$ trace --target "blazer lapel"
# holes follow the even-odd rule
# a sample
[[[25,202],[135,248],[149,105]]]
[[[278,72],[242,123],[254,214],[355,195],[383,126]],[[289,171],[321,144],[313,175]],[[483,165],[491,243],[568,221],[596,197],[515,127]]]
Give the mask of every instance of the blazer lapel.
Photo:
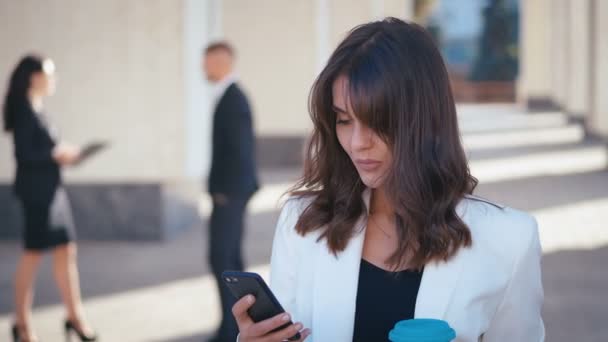
[[[415,312],[415,318],[432,318],[445,320],[445,314],[451,299],[458,285],[459,276],[462,272],[467,259],[471,252],[470,247],[459,251],[452,259],[447,262],[436,262],[426,265],[424,270],[417,298]],[[458,215],[466,222],[466,209],[462,203],[457,208]]]
[[[349,242],[346,249],[336,257],[325,248],[320,248],[320,254],[317,260],[317,271],[315,275],[313,301],[313,320],[312,329],[314,341],[345,341],[352,340],[352,338],[360,262],[362,250],[364,233],[360,233]]]
[[[316,262],[317,270],[315,274],[313,296],[313,316],[312,333],[313,341],[352,341],[353,334],[359,271],[366,226],[366,214],[357,221],[357,233],[349,242],[345,250],[336,256],[330,253],[326,247],[318,248],[319,254]],[[369,208],[369,199],[370,193],[367,189],[363,196],[364,201]],[[322,240],[318,243],[326,244]]]
[[[456,288],[458,284],[459,277],[463,269],[465,257],[469,250],[461,250],[453,259],[448,262],[437,262],[426,265],[424,271],[417,298],[415,312],[415,318],[426,318],[445,319],[445,313]]]

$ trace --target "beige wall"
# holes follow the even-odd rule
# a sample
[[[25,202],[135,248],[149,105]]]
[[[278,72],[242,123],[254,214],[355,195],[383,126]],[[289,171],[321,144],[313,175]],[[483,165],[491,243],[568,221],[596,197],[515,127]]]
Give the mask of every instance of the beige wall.
[[[343,40],[348,32],[355,26],[369,21],[373,19],[371,0],[334,0],[330,2],[331,24],[330,23],[331,31],[331,46],[332,50]]]
[[[256,130],[257,135],[301,135],[306,133],[311,126],[307,110],[307,99],[309,90],[315,75],[316,56],[315,25],[314,17],[315,3],[309,0],[263,0],[251,1],[225,0],[222,4],[222,35],[234,44],[238,52],[237,71],[253,105],[255,118]]]
[[[105,0],[101,1],[55,0],[50,1],[21,0],[17,1],[0,1],[0,18],[3,28],[0,32],[0,77],[2,81],[2,93],[11,70],[22,54],[31,51],[39,51],[53,58],[57,64],[59,81],[57,95],[48,102],[48,109],[65,139],[81,144],[95,138],[110,140],[112,147],[79,169],[68,173],[72,179],[110,181],[135,179],[140,180],[178,177],[183,173],[184,157],[184,136],[182,52],[182,2],[159,0]],[[13,173],[12,147],[8,136],[2,135],[0,142],[0,179],[11,178]]]

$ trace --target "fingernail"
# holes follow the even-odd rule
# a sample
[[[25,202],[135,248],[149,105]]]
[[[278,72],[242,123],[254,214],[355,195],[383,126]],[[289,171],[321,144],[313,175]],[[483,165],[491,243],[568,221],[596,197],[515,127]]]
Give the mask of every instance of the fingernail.
[[[253,303],[255,299],[252,295],[248,295],[247,298],[247,302],[251,304]]]
[[[295,325],[295,329],[298,331],[300,331],[303,327],[303,325],[299,323]]]
[[[280,318],[284,321],[289,321],[290,319],[289,315],[287,314],[284,315]]]

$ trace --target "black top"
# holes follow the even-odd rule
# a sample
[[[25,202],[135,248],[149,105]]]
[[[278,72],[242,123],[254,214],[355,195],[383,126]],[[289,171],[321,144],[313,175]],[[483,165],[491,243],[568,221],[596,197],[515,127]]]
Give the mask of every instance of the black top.
[[[422,277],[423,272],[406,270],[398,272],[391,272],[380,268],[362,259],[361,261],[356,306],[353,342],[388,341],[388,333],[398,321],[414,318],[416,301]]]
[[[257,190],[258,186],[255,163],[254,138],[251,110],[247,98],[237,85],[233,83],[228,87],[218,103],[214,113],[212,139],[212,161],[208,187],[209,193],[240,194],[251,194]]]
[[[24,105],[16,115],[13,131],[14,148],[17,167],[14,187],[17,194],[22,200],[29,202],[33,201],[46,205],[51,202],[57,188],[61,183],[60,165],[52,158],[52,151],[56,143],[46,119],[44,115],[36,113],[29,105]]]

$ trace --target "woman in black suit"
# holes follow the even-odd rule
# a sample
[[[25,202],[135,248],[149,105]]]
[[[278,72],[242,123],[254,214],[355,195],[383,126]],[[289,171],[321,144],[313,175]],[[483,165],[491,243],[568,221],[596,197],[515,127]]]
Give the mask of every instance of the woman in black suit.
[[[14,148],[17,168],[14,186],[15,193],[22,205],[24,221],[24,250],[18,264],[15,279],[15,298],[16,320],[12,329],[13,341],[36,341],[31,324],[31,308],[33,296],[33,284],[38,266],[44,250],[52,250],[54,258],[53,268],[55,279],[67,310],[65,325],[66,333],[75,332],[82,341],[95,341],[96,336],[84,319],[81,300],[76,259],[76,250],[73,221],[67,196],[62,184],[60,167],[74,163],[80,158],[80,151],[78,147],[58,141],[56,136],[43,110],[43,100],[54,93],[54,63],[49,59],[31,55],[23,58],[12,73],[3,109],[5,131],[13,133]]]

